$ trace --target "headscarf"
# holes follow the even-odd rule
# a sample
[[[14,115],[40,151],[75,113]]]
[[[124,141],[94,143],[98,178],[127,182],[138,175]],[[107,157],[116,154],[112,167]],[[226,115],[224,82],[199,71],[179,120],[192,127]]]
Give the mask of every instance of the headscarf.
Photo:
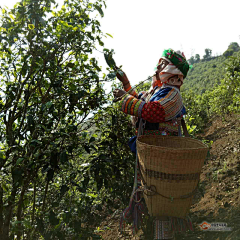
[[[171,49],[166,49],[168,50],[164,50],[162,56],[159,60],[159,61],[158,65],[162,59],[163,59],[169,62],[169,63],[160,73],[160,79],[161,83],[155,79],[154,85],[156,86],[159,85],[159,87],[162,83],[166,83],[169,78],[175,75],[179,75],[178,76],[182,81],[183,83],[183,79],[187,76],[187,73],[190,67],[183,52],[177,51],[175,53],[175,51]]]

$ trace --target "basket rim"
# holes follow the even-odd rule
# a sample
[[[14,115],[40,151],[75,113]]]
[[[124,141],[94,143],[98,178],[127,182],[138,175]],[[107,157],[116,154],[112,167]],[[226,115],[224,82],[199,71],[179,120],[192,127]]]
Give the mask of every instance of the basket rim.
[[[148,147],[155,148],[159,148],[167,150],[171,149],[171,151],[184,151],[200,150],[209,150],[209,147],[204,143],[199,140],[191,138],[185,137],[173,136],[155,135],[142,135],[138,137],[136,142],[142,145],[144,145]],[[142,138],[147,138],[145,137],[162,138],[169,138],[176,139],[182,141],[182,140],[190,142],[197,142],[199,143],[199,147],[189,148],[181,148],[165,147],[148,144],[140,141],[138,141]]]

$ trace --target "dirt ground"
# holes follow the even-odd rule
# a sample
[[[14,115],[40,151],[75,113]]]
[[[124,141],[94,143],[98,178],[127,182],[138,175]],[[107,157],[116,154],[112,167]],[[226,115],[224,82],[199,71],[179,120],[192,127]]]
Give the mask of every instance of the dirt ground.
[[[240,240],[240,115],[234,115],[232,116],[228,116],[224,119],[218,118],[215,119],[208,125],[203,134],[199,135],[198,138],[202,140],[205,139],[208,143],[212,142],[210,149],[210,153],[205,162],[200,179],[200,186],[198,191],[194,198],[193,204],[189,215],[192,221],[194,228],[194,232],[187,232],[183,234],[176,234],[176,240],[206,240]],[[127,239],[134,239],[138,240],[147,238],[140,229],[139,233],[133,237],[130,226],[126,228],[125,236],[121,235],[119,231],[119,222],[121,210],[117,210],[113,215],[108,217],[99,227],[101,230],[99,234],[104,240]],[[217,232],[201,230],[199,226],[204,221],[209,223],[218,222],[227,223],[227,227],[231,227],[232,231],[223,231]]]

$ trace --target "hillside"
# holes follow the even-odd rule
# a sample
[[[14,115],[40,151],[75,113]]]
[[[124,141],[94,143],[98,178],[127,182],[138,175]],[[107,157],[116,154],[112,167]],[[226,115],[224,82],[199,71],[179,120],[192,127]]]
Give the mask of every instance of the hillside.
[[[193,64],[193,67],[189,72],[185,80],[184,79],[184,84],[181,89],[183,92],[186,91],[191,90],[196,93],[200,94],[204,93],[207,89],[211,89],[212,88],[216,85],[220,84],[221,79],[223,79],[228,58],[227,58],[223,56],[217,56],[219,57],[215,57],[210,60],[206,61],[201,61]],[[233,53],[233,57],[237,56],[237,52]]]

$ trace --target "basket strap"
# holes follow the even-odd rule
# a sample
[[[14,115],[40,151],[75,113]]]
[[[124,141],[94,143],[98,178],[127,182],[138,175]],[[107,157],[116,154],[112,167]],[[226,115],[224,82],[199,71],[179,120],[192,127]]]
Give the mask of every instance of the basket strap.
[[[185,137],[190,137],[190,136],[187,129],[186,124],[184,119],[182,117],[181,122],[181,123]]]
[[[174,197],[170,196],[170,197],[163,195],[157,192],[156,187],[155,185],[152,185],[148,187],[147,185],[144,185],[140,187],[141,188],[137,190],[139,191],[142,191],[145,195],[150,197],[156,195],[160,195],[160,196],[171,200],[171,202],[175,199],[184,199],[189,198],[195,194],[197,190],[199,185],[199,180],[197,186],[191,193],[185,194],[187,195],[183,195],[179,197]],[[148,192],[150,193],[146,193],[146,191]]]

